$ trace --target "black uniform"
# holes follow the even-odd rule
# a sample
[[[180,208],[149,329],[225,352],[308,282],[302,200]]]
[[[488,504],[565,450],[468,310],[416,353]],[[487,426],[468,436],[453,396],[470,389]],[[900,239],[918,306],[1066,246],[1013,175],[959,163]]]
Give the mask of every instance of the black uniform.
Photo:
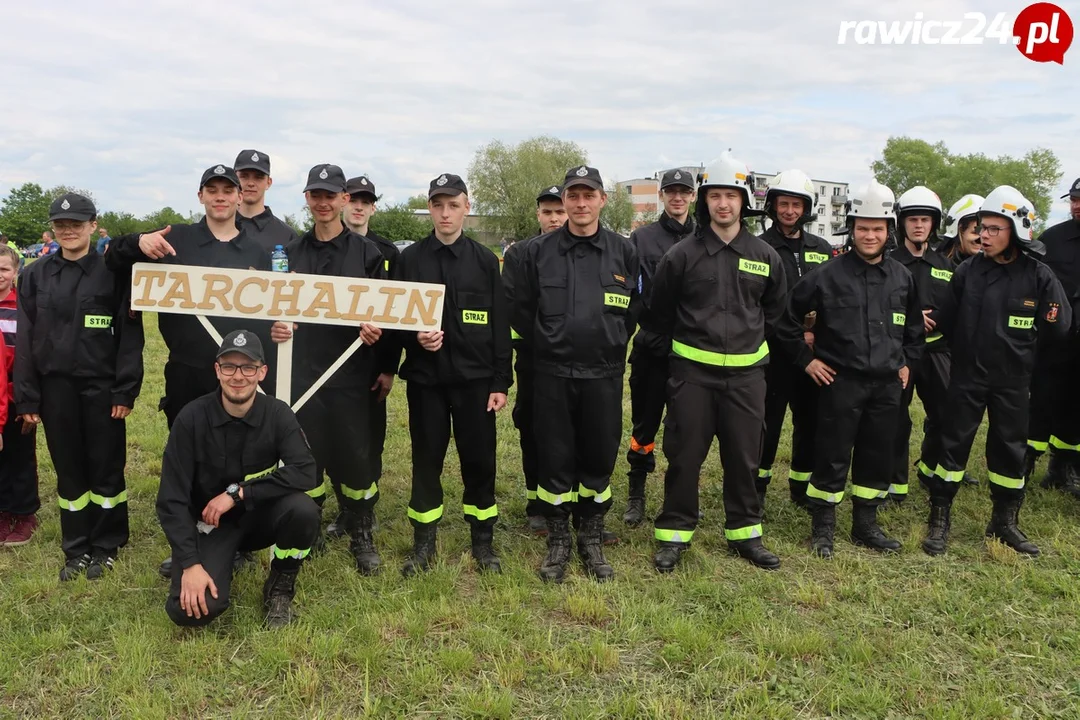
[[[309,442],[316,462],[317,487],[309,493],[321,506],[325,499],[324,471],[328,475],[341,509],[355,511],[372,508],[378,499],[377,478],[372,476],[370,430],[372,396],[370,391],[372,374],[378,366],[377,357],[380,353],[380,342],[373,347],[361,347],[332,375],[298,412],[298,418]],[[305,274],[360,278],[386,279],[384,260],[375,243],[344,229],[337,237],[322,243],[311,229],[287,247],[290,271]],[[358,337],[359,326],[298,323],[295,331],[293,377],[305,393]]]
[[[635,278],[639,265],[635,249],[623,236],[602,228],[589,237],[576,236],[568,226],[541,236],[523,246],[520,267],[511,293],[512,324],[532,352],[535,380],[533,421],[539,446],[537,495],[541,503],[539,511],[550,518],[565,518],[572,510],[582,521],[607,512],[611,503],[610,477],[618,454],[622,430],[622,387],[628,342],[634,326],[630,310],[637,294]]]
[[[407,514],[415,527],[438,522],[443,514],[443,492],[441,479],[452,427],[464,484],[463,509],[467,521],[475,527],[492,527],[498,518],[495,496],[495,470],[496,452],[495,413],[486,410],[490,393],[506,393],[512,381],[510,325],[498,259],[493,252],[463,234],[446,246],[433,234],[403,250],[396,266],[394,280],[445,284],[442,326],[444,334],[442,347],[434,353],[421,348],[415,332],[397,333],[407,353],[399,374],[406,381],[412,454],[412,490]]]
[[[893,446],[903,389],[897,372],[903,367],[916,368],[924,349],[925,337],[921,307],[914,281],[904,266],[888,257],[875,264],[866,263],[855,251],[850,251],[804,276],[793,289],[777,335],[798,368],[805,370],[815,356],[837,372],[832,384],[820,387],[815,467],[807,489],[807,499],[814,504],[839,504],[844,496],[849,466],[852,470],[853,503],[876,505],[887,497],[890,483]],[[816,311],[814,349],[804,344],[803,319],[810,311]]]
[[[761,537],[762,508],[755,487],[755,473],[762,451],[766,389],[765,367],[769,362],[769,346],[766,340],[782,313],[787,287],[785,271],[780,256],[768,243],[750,234],[744,227],[729,244],[720,239],[710,227],[699,228],[695,236],[679,243],[660,261],[653,288],[652,309],[659,326],[671,328],[672,347],[663,451],[668,461],[663,508],[655,523],[655,538],[661,541],[689,543],[698,522],[698,487],[700,471],[714,437],[718,438],[724,477],[725,535],[731,543]]]
[[[759,487],[768,485],[772,477],[772,468],[781,436],[787,407],[791,407],[793,429],[791,459],[788,476],[793,497],[803,498],[814,467],[816,433],[818,388],[801,367],[797,367],[782,346],[771,347],[772,357],[766,369],[765,439],[757,474]],[[800,278],[833,257],[833,249],[827,240],[802,229],[798,238],[786,237],[776,222],[759,237],[776,250],[783,264],[789,291]]]
[[[295,569],[310,551],[319,529],[319,507],[304,493],[315,487],[315,463],[295,415],[284,402],[258,394],[248,414],[238,419],[225,412],[219,392],[213,392],[188,403],[176,419],[164,452],[156,512],[173,551],[172,582],[166,605],[166,613],[177,625],[205,625],[229,607],[234,553],[273,546],[272,569]],[[217,586],[218,597],[205,596],[208,614],[197,620],[186,615],[179,602],[183,570],[200,563]],[[209,501],[224,492],[232,482],[243,487],[243,502],[222,516],[216,529],[201,522],[201,514]]]
[[[933,474],[933,467],[924,462],[924,457],[937,456],[943,419],[948,410],[945,400],[949,383],[951,358],[948,343],[939,329],[935,329],[925,336],[926,349],[918,365],[911,366],[908,385],[902,396],[895,443],[892,476],[888,493],[895,496],[906,496],[908,492],[908,470],[911,466],[909,448],[912,425],[909,410],[916,389],[925,410],[922,447],[917,467],[924,480]],[[954,266],[951,261],[927,245],[922,257],[914,257],[904,243],[890,257],[905,266],[912,275],[920,308],[932,311],[928,317],[937,323],[939,310],[948,299]]]
[[[126,272],[135,262],[157,262],[163,264],[184,265],[270,271],[270,254],[243,232],[228,242],[221,242],[211,233],[205,219],[191,225],[173,225],[166,238],[177,254],[154,261],[139,250],[139,233],[114,238],[105,259],[111,269]],[[164,412],[170,427],[184,405],[218,387],[214,366],[218,344],[205,330],[195,316],[169,313],[158,313],[158,326],[170,353],[164,369],[165,393],[158,407]],[[223,337],[233,330],[247,329],[256,333],[266,348],[271,346],[269,331],[271,323],[233,318],[207,318]],[[265,391],[272,394],[271,373],[261,385]]]
[[[923,458],[936,470],[930,497],[951,500],[959,486],[984,410],[989,412],[989,426],[986,444],[986,463],[993,497],[1002,498],[1023,494],[1025,442],[1028,435],[1028,394],[1038,335],[1064,337],[1070,327],[1072,309],[1063,287],[1048,267],[1022,252],[1013,263],[1003,264],[978,254],[956,269],[946,301],[939,313],[939,326],[952,346],[953,373],[947,396],[939,456]]]
[[[639,268],[637,279],[640,309],[635,308],[635,315],[640,327],[634,338],[629,360],[631,367],[629,383],[631,395],[632,432],[627,458],[630,468],[631,483],[637,478],[642,483],[647,474],[655,470],[655,438],[660,426],[665,405],[671,345],[670,327],[663,327],[654,316],[651,307],[654,278],[661,259],[677,242],[693,234],[695,225],[690,216],[683,225],[662,212],[659,220],[631,232],[630,240],[638,254]]]
[[[16,336],[15,399],[18,414],[40,414],[57,478],[63,550],[69,560],[86,555],[112,556],[128,541],[128,513],[125,477],[126,447],[125,420],[111,419],[112,406],[133,407],[141,388],[143,335],[141,316],[130,311],[130,277],[125,273],[114,273],[107,268],[104,260],[92,246],[86,256],[71,262],[58,252],[29,265],[20,277],[18,288],[18,331]]]
[[[268,254],[273,252],[276,246],[280,245],[284,248],[297,239],[297,234],[290,226],[275,216],[267,205],[263,212],[251,219],[237,213],[237,221],[239,225],[245,232],[245,236],[256,243]]]

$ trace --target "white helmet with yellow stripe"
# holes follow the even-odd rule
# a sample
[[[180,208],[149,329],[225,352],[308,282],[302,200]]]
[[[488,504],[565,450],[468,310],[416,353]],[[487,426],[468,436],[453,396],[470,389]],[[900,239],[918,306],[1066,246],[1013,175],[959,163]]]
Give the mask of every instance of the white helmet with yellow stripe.
[[[775,213],[774,204],[780,196],[798,197],[804,200],[806,204],[799,222],[804,223],[813,220],[816,216],[814,211],[818,201],[818,194],[810,177],[803,171],[797,169],[783,170],[776,175],[770,183],[766,193],[765,204],[766,214],[775,221]]]
[[[742,217],[745,218],[752,214],[761,214],[753,212],[752,192],[753,184],[753,177],[747,165],[743,162],[732,157],[728,152],[724,152],[716,162],[708,166],[702,174],[699,189],[699,198],[704,198],[709,188],[734,188],[739,190],[743,193],[744,203]],[[703,207],[705,203],[699,201],[698,206]]]
[[[983,196],[975,194],[966,194],[950,207],[944,220],[945,226],[945,234],[954,238],[959,232],[959,225],[967,218],[977,215],[985,199]]]

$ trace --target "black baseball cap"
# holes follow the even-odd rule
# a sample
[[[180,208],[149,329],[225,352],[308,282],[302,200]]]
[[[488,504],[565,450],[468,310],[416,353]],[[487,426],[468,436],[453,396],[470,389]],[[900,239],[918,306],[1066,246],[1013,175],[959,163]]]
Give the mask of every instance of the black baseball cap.
[[[354,199],[359,195],[366,194],[372,196],[373,201],[378,199],[374,183],[364,175],[347,180],[345,191]]]
[[[346,182],[344,173],[339,166],[331,164],[321,164],[313,167],[309,171],[307,183],[303,191],[305,193],[312,190],[324,190],[332,192],[345,192]]]
[[[1071,186],[1070,190],[1065,195],[1061,196],[1061,199],[1072,198],[1080,198],[1080,178],[1077,178]]]
[[[243,354],[253,361],[260,363],[265,363],[263,348],[261,341],[255,333],[245,330],[236,330],[225,336],[219,348],[216,359],[220,359],[224,355],[235,352]]]
[[[544,200],[552,199],[562,201],[562,188],[557,185],[552,185],[541,190],[536,198],[537,204]]]
[[[66,220],[87,221],[97,216],[96,208],[90,199],[76,193],[67,193],[53,200],[50,206],[49,213],[49,221],[68,219]]]
[[[252,149],[245,149],[239,153],[234,163],[234,169],[237,173],[242,170],[256,170],[270,176],[270,157],[265,153]]]
[[[663,173],[660,184],[661,191],[667,187],[679,185],[687,187],[693,191],[695,188],[695,180],[694,175],[682,169],[676,168],[667,171]]]
[[[209,181],[215,178],[221,178],[226,180],[239,188],[240,184],[235,172],[233,168],[220,164],[212,167],[205,170],[200,181],[200,190],[207,185]]]
[[[571,187],[577,185],[584,185],[591,188],[602,191],[604,190],[604,185],[599,171],[595,168],[583,165],[569,169],[566,174],[562,187],[563,191],[567,190]]]
[[[444,195],[455,196],[461,194],[468,194],[467,188],[463,179],[459,176],[454,174],[444,173],[431,181],[428,194],[429,199],[437,195]]]

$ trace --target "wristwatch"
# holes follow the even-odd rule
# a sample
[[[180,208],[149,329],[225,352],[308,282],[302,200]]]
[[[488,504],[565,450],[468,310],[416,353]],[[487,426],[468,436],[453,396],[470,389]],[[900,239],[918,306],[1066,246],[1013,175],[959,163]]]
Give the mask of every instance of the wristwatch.
[[[239,504],[241,500],[240,496],[240,492],[241,488],[239,484],[233,483],[226,488],[225,492],[235,503]]]

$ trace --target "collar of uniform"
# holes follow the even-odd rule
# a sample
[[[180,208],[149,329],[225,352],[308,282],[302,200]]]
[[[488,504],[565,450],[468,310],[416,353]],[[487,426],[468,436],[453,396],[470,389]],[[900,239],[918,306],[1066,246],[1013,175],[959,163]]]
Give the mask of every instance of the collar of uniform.
[[[752,237],[746,229],[745,226],[741,227],[739,233],[729,243],[725,243],[715,232],[710,225],[704,228],[702,236],[705,246],[706,252],[710,255],[714,255],[726,248],[729,248],[740,255],[745,255],[747,250],[747,245]]]
[[[71,265],[76,265],[84,274],[89,274],[91,264],[98,255],[92,242],[87,254],[75,261],[71,261],[64,258],[61,250],[48,257],[55,257],[50,268],[52,274],[58,274],[63,267]]]
[[[448,251],[456,258],[460,257],[463,251],[465,235],[462,231],[456,240],[450,244],[443,244],[435,235],[433,231],[428,237],[428,240],[431,244],[434,252]]]
[[[559,251],[563,254],[567,253],[574,246],[580,244],[590,245],[598,248],[600,243],[600,238],[603,231],[603,227],[598,227],[597,233],[587,237],[575,235],[569,231],[569,223],[565,223],[560,230],[559,245]]]
[[[850,263],[855,274],[861,276],[866,274],[870,269],[874,268],[881,272],[885,272],[884,265],[888,258],[882,257],[881,261],[877,263],[869,263],[862,258],[853,248],[852,250],[846,253],[842,256]]]
[[[235,418],[226,412],[222,403],[220,386],[216,394],[217,401],[212,403],[211,418],[211,426],[215,427],[221,427],[234,420],[238,420],[254,428],[260,427],[265,413],[266,397],[260,393],[256,392],[253,405],[246,415],[241,418]]]
[[[209,229],[205,216],[195,225],[199,231],[198,245],[203,246],[207,245],[213,242],[221,242]],[[241,221],[241,217],[238,213],[234,221],[239,234],[227,242],[242,250],[245,246],[246,238],[245,231]]]
[[[341,233],[328,241],[322,241],[317,238],[314,228],[307,231],[303,236],[304,240],[317,248],[326,246],[328,244],[339,248],[343,246],[346,238],[351,231],[344,225]]]
[[[264,211],[254,217],[246,218],[238,213],[237,217],[240,222],[250,222],[255,225],[257,229],[262,230],[275,218],[269,206],[264,206]]]

